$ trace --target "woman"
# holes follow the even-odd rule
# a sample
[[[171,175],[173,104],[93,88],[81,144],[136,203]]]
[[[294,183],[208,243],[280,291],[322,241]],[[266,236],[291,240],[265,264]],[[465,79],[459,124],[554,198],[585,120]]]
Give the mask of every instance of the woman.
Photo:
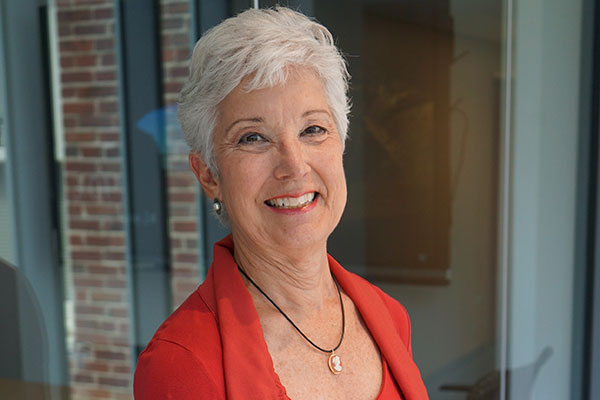
[[[287,8],[249,10],[218,25],[203,36],[194,48],[190,77],[180,96],[179,119],[191,147],[190,165],[219,217],[231,227],[231,235],[215,245],[212,265],[204,283],[164,322],[138,360],[134,388],[137,399],[289,399],[427,399],[427,394],[411,356],[409,319],[403,307],[377,288],[345,270],[326,253],[327,239],[341,218],[346,202],[346,186],[342,158],[348,123],[347,74],[345,64],[326,28]]]

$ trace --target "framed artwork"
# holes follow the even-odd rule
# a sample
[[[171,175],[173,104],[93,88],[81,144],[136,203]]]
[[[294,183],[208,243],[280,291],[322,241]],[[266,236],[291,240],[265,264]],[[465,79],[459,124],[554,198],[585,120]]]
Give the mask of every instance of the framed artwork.
[[[366,136],[365,144],[366,258],[368,279],[434,285],[447,285],[450,279],[449,262],[451,211],[449,132],[449,87],[453,40],[452,23],[446,2],[428,1],[400,2],[392,4],[366,6],[364,14],[363,57],[365,75],[363,76],[365,105],[364,120]]]

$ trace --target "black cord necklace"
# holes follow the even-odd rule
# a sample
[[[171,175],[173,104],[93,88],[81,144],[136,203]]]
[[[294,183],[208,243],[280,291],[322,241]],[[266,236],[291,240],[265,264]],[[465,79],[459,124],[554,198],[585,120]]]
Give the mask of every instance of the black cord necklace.
[[[341,345],[344,337],[345,329],[345,315],[343,303],[339,286],[337,282],[333,276],[341,306],[342,318],[342,332],[338,343],[333,349],[323,349],[310,340],[299,328],[281,309],[246,273],[238,264],[238,269],[255,288],[279,311],[296,330],[298,333],[314,347],[320,351],[326,353],[330,353],[328,361],[328,365],[331,372],[336,375],[342,372],[342,366],[340,356],[334,353]]]

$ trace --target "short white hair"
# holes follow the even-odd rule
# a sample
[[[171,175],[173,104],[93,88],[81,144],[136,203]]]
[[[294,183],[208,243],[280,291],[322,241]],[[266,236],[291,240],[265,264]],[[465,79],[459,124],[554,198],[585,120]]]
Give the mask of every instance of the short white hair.
[[[217,117],[219,103],[240,84],[245,77],[250,77],[245,89],[249,91],[285,83],[289,67],[299,66],[312,68],[321,80],[328,104],[331,109],[335,125],[344,144],[347,136],[350,102],[347,96],[349,76],[344,58],[335,45],[332,35],[324,26],[300,13],[285,7],[277,7],[269,9],[250,9],[224,21],[206,32],[196,44],[193,52],[188,80],[180,91],[178,116],[185,138],[192,151],[197,153],[214,173],[217,169],[213,148],[213,133]]]

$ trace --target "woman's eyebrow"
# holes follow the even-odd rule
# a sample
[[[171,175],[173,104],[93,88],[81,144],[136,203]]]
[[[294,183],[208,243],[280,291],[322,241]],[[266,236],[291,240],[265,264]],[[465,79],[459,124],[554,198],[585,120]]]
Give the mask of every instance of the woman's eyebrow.
[[[226,135],[236,124],[243,122],[247,122],[260,123],[265,121],[262,118],[258,117],[252,117],[250,118],[243,118],[236,120],[231,124],[229,126],[225,131]]]
[[[306,117],[313,114],[319,113],[323,113],[330,117],[331,117],[331,113],[328,110],[324,109],[316,109],[312,110],[309,110],[303,113],[302,116],[302,117]]]

